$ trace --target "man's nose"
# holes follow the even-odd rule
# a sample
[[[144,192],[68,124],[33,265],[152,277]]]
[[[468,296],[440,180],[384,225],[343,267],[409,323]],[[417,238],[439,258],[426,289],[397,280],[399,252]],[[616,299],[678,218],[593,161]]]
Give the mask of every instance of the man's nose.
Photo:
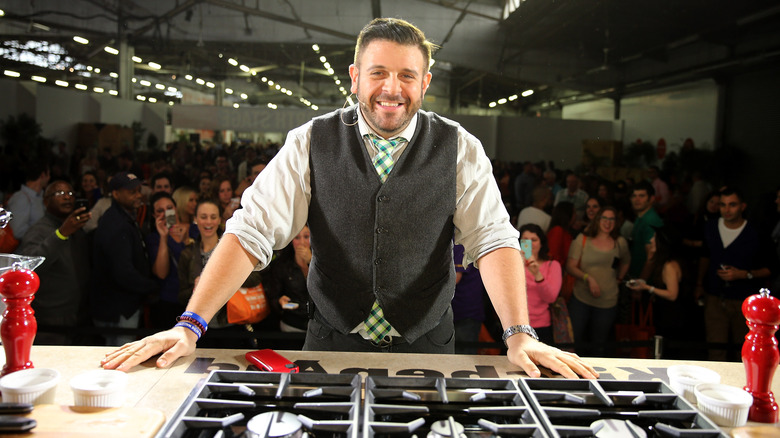
[[[383,91],[391,95],[395,95],[400,93],[400,89],[401,89],[400,85],[401,83],[397,75],[390,75],[384,80],[383,87]]]

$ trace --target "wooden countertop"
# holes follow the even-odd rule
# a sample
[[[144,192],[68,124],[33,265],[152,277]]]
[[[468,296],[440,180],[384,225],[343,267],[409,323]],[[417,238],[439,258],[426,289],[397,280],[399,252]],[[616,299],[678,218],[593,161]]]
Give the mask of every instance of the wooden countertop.
[[[526,375],[519,368],[509,363],[504,356],[399,354],[323,352],[278,351],[298,364],[301,372],[323,372],[335,374],[343,373],[386,376],[435,376],[469,378],[518,378]],[[177,360],[171,368],[157,370],[152,359],[136,367],[128,373],[129,381],[124,406],[151,408],[162,411],[169,419],[200,380],[205,378],[212,369],[245,370],[250,366],[243,356],[248,350],[198,349],[194,355]],[[674,364],[684,363],[703,366],[719,373],[724,384],[740,387],[745,386],[745,372],[743,364],[738,362],[720,362],[657,360],[613,358],[590,358],[586,360],[599,371],[602,379],[619,380],[661,380],[667,382],[666,368]],[[55,404],[73,405],[73,394],[69,386],[69,380],[81,372],[99,368],[100,359],[114,347],[83,347],[33,346],[31,358],[36,368],[55,368],[62,374],[55,398]],[[780,371],[776,371],[772,384],[772,392],[780,399]]]

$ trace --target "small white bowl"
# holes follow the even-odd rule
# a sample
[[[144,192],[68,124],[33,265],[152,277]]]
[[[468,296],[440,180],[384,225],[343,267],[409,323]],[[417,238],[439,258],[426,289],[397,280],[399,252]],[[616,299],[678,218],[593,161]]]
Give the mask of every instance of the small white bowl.
[[[722,377],[717,373],[709,369],[703,367],[692,365],[672,365],[667,370],[670,387],[678,394],[682,396],[692,404],[697,402],[694,392],[694,388],[699,384],[704,383],[720,383]]]
[[[54,402],[56,391],[60,378],[60,374],[57,370],[45,368],[31,368],[14,372],[5,376],[0,379],[0,391],[2,391],[3,402],[25,403],[38,404],[50,404]]]
[[[742,389],[735,387],[717,383],[703,383],[696,386],[694,391],[698,402],[698,407],[700,411],[720,426],[727,427],[738,427],[746,424],[749,410],[753,402],[753,396]]]
[[[70,381],[70,386],[74,395],[74,404],[78,406],[101,407],[121,407],[124,401],[125,390],[127,383],[127,376],[124,372],[113,370],[105,370],[99,369],[82,373],[74,377]]]

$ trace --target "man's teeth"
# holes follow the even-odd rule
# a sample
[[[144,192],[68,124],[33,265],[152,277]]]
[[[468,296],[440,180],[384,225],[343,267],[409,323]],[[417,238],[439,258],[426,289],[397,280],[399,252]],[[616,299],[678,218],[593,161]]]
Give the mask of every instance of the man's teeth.
[[[400,103],[392,102],[379,102],[380,105],[385,106],[389,106],[393,107],[400,106]]]

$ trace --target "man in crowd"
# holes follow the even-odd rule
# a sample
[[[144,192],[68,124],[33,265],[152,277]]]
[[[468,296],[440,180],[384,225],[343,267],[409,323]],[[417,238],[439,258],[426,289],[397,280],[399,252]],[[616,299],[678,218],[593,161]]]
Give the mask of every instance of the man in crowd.
[[[651,264],[648,261],[647,253],[649,244],[651,239],[654,235],[656,229],[663,227],[663,221],[654,208],[655,192],[653,186],[648,182],[644,181],[640,181],[633,186],[630,198],[632,208],[636,215],[636,219],[631,234],[631,260],[628,273],[630,278],[641,278],[647,280],[650,275]]]
[[[25,183],[21,186],[20,190],[14,193],[9,200],[6,209],[13,213],[13,218],[10,224],[13,230],[13,235],[17,240],[21,240],[29,228],[35,223],[42,218],[44,214],[43,195],[44,190],[48,183],[50,176],[48,166],[40,161],[33,161],[26,164],[25,175]]]
[[[172,195],[173,191],[173,187],[170,176],[166,173],[157,173],[151,177],[150,181],[151,193],[152,194],[162,191]]]
[[[585,191],[580,188],[580,181],[578,176],[574,173],[570,173],[566,176],[565,181],[566,187],[558,192],[554,201],[554,205],[557,205],[561,202],[569,202],[573,204],[578,217],[581,220],[584,216],[585,205],[589,196]]]
[[[769,267],[772,256],[767,244],[768,239],[761,237],[758,228],[743,216],[747,205],[741,192],[733,188],[725,188],[720,195],[720,209],[721,217],[716,221],[707,221],[705,231],[705,246],[709,256],[701,259],[696,295],[705,297],[705,319],[706,339],[708,343],[736,343],[741,345],[748,330],[741,308],[744,299],[758,292],[763,279],[772,275]],[[708,359],[716,361],[739,360],[739,351],[733,351],[732,357],[728,358],[728,349],[710,349]]]
[[[112,328],[138,328],[142,305],[146,297],[156,292],[158,287],[151,275],[151,268],[144,245],[141,231],[136,221],[136,209],[140,207],[142,202],[141,189],[141,180],[131,173],[120,172],[110,180],[109,185],[112,196],[112,204],[100,220],[94,236],[94,266],[90,299],[91,314],[96,326]],[[134,336],[114,333],[106,334],[107,345],[120,345],[133,340]]]
[[[453,353],[454,330],[451,303],[455,284],[452,240],[466,247],[464,265],[475,259],[503,327],[508,358],[532,377],[539,377],[538,363],[571,378],[581,376],[595,378],[598,374],[577,356],[538,342],[529,323],[525,295],[523,263],[519,250],[518,233],[510,223],[488,160],[479,141],[456,123],[419,109],[432,76],[428,70],[432,45],[418,28],[400,19],[375,19],[362,30],[356,46],[355,63],[350,67],[351,89],[360,104],[322,116],[290,132],[285,145],[242,198],[243,208],[236,211],[206,267],[182,318],[176,327],[115,350],[102,361],[103,367],[125,370],[162,351],[156,365],[163,368],[182,355],[192,353],[203,325],[213,317],[253,269],[267,266],[275,249],[282,249],[307,222],[310,227],[313,257],[307,281],[315,309],[309,322],[304,349],[377,352]]]
[[[22,240],[16,252],[23,255],[45,257],[45,261],[35,270],[40,279],[40,285],[32,304],[39,327],[43,328],[49,326],[60,327],[57,331],[39,330],[35,340],[35,344],[66,345],[75,345],[76,338],[63,327],[73,327],[84,325],[87,320],[87,287],[91,269],[91,257],[87,237],[82,228],[91,216],[84,207],[74,210],[74,197],[72,185],[63,181],[55,181],[48,186],[44,193],[43,200],[46,211],[43,217],[30,228]]]
[[[546,234],[551,220],[551,215],[546,212],[546,210],[550,204],[552,199],[552,193],[550,189],[543,185],[538,185],[533,191],[533,204],[523,209],[520,213],[517,220],[516,227],[518,230],[523,224],[532,223],[539,225]]]

